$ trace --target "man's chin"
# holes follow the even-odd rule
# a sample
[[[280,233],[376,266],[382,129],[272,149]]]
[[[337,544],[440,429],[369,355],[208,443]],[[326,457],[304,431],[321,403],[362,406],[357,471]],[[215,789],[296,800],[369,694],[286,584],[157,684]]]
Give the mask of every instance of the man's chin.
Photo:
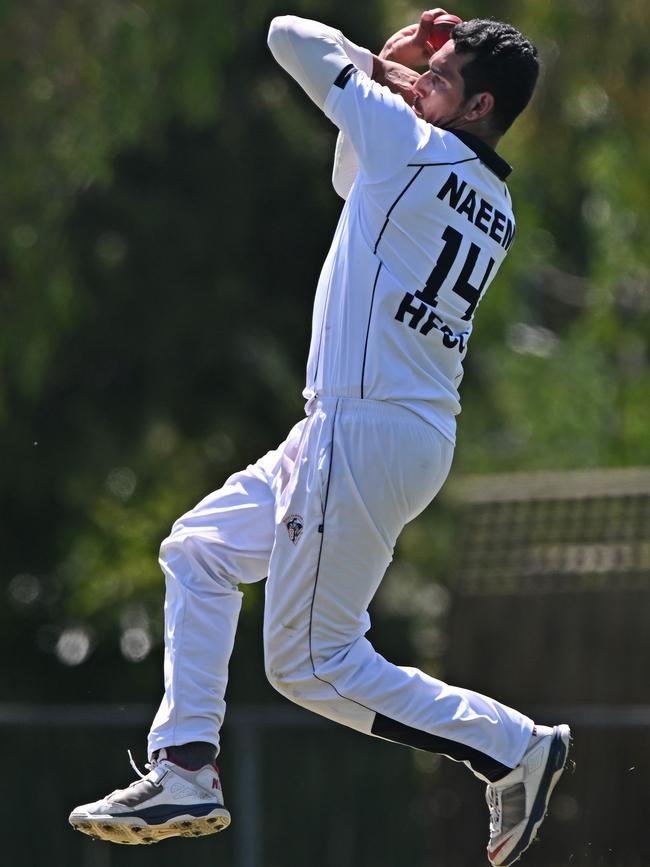
[[[417,98],[411,106],[411,107],[416,116],[421,119],[428,123],[430,123],[435,126],[443,127],[444,123],[434,118],[429,117],[425,116],[422,110],[420,102]]]

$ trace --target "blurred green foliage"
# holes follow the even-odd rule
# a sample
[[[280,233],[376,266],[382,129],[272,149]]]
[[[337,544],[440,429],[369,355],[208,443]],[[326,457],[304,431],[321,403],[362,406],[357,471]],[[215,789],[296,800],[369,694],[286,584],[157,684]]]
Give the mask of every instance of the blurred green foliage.
[[[378,50],[387,34],[415,18],[419,10],[405,4],[298,1],[289,9],[269,2],[82,0],[5,0],[0,6],[0,231],[0,388],[3,627],[5,647],[53,674],[62,669],[52,652],[69,661],[111,659],[120,644],[127,658],[143,660],[159,640],[161,585],[156,550],[173,519],[236,469],[278,443],[302,411],[301,391],[315,282],[341,205],[329,183],[334,130],[274,64],[264,41],[271,15],[288,11],[336,24],[356,41]],[[510,186],[518,219],[518,237],[508,261],[479,310],[466,368],[455,473],[650,463],[649,262],[650,95],[647,10],[642,0],[574,0],[561,4],[479,0],[453,7],[462,17],[491,16],[513,21],[539,45],[545,71],[533,105],[503,142],[502,154],[516,166]],[[400,590],[386,591],[377,623],[400,622],[422,658],[435,659],[443,642],[430,625],[445,608],[443,588],[453,563],[454,513],[443,498],[403,535],[394,587],[434,587],[426,623]],[[36,695],[16,666],[0,676],[3,694]],[[247,593],[244,629],[259,618],[261,589]]]

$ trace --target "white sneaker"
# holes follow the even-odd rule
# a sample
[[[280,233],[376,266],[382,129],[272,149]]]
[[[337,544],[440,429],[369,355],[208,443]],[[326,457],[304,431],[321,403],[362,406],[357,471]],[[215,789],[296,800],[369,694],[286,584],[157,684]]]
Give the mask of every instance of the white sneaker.
[[[551,795],[564,770],[571,739],[570,730],[566,724],[553,727],[537,727],[538,733],[533,735],[532,742],[519,765],[498,782],[489,784],[486,791],[486,798],[490,812],[490,838],[487,849],[489,862],[496,867],[505,867],[514,863],[534,840],[539,827],[544,820]]]
[[[133,765],[140,778],[125,789],[115,791],[101,800],[75,808],[70,815],[69,822],[76,829],[95,838],[123,844],[150,844],[172,836],[202,836],[220,831],[230,824],[230,815],[224,804],[218,771],[214,765],[207,765],[196,771],[187,770],[169,760],[165,750],[161,748],[156,759],[146,766],[151,771],[145,776]]]

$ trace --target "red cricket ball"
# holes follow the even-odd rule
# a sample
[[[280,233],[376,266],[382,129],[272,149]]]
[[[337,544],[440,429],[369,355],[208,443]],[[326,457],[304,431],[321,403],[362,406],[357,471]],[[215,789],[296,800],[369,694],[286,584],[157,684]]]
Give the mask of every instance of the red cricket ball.
[[[428,40],[429,47],[435,52],[439,50],[451,37],[451,31],[455,25],[463,22],[457,15],[444,13],[438,16],[435,20],[431,35]]]

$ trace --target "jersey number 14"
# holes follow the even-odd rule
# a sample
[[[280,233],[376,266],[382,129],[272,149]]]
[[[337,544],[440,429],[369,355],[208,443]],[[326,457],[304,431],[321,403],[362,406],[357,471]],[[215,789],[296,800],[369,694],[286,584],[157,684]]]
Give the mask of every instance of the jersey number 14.
[[[424,287],[413,294],[406,293],[394,318],[403,323],[406,315],[410,314],[409,326],[415,330],[422,322],[421,333],[428,334],[433,328],[443,333],[443,343],[450,348],[458,347],[464,348],[461,336],[456,336],[431,309],[437,307],[437,297],[459,254],[463,240],[463,235],[451,226],[447,226],[442,235],[444,246]],[[453,292],[468,302],[468,307],[461,318],[466,321],[470,320],[487,284],[495,263],[491,257],[478,287],[471,282],[481,249],[478,245],[472,242],[458,278],[452,288]],[[428,309],[430,316],[422,323]],[[423,303],[415,304],[417,298]]]

